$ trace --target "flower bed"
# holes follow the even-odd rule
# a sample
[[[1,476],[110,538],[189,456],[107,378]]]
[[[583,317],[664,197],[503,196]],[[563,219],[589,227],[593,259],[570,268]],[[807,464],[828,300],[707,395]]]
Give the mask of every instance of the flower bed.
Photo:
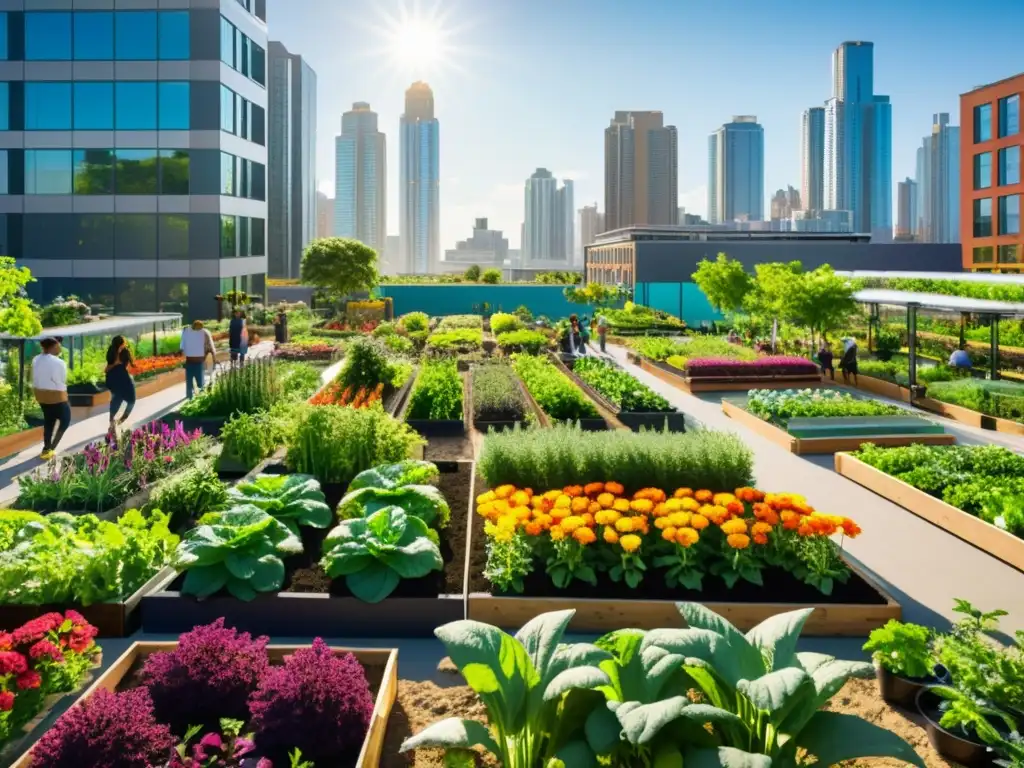
[[[276,345],[272,353],[274,358],[281,360],[311,362],[329,362],[338,357],[342,350],[340,344],[311,339],[300,341],[294,341]]]
[[[29,621],[43,613],[76,608],[105,637],[125,637],[137,628],[139,615],[135,610],[143,594],[154,585],[157,576],[169,563],[179,539],[168,528],[169,516],[157,510],[147,517],[137,510],[130,510],[115,522],[103,521],[92,515],[72,516],[60,512],[44,517],[34,513],[8,512],[0,520],[0,626],[10,627]]]
[[[469,512],[472,463],[449,463],[441,466],[411,461],[381,466],[357,475],[337,504],[337,513],[316,480],[303,475],[261,475],[232,489],[234,507],[210,517],[183,538],[173,565],[184,573],[170,577],[143,601],[143,627],[146,632],[174,632],[223,616],[229,625],[254,632],[284,635],[328,634],[339,636],[429,636],[437,622],[464,616],[463,584],[466,520]],[[252,577],[242,579],[227,568],[229,564],[251,563]]]
[[[407,402],[404,414],[405,421],[423,436],[454,437],[465,434],[465,414],[464,381],[454,360],[428,360],[422,366]]]
[[[550,359],[520,353],[513,356],[513,368],[543,412],[554,422],[578,422],[586,429],[599,431],[606,430],[608,425],[600,415],[594,404],[568,376],[560,371]]]
[[[607,402],[607,406],[623,424],[636,431],[643,427],[681,432],[685,431],[685,417],[665,399],[614,363],[598,358],[585,357],[568,361],[566,365],[577,383],[594,399]]]
[[[310,405],[328,405],[347,406],[355,408],[365,408],[381,401],[384,388],[384,383],[378,383],[375,387],[363,386],[358,388],[351,385],[344,387],[339,381],[333,381],[326,386],[309,400]]]
[[[130,374],[138,380],[143,380],[161,373],[183,367],[185,359],[180,355],[163,355],[135,360],[128,368]]]
[[[393,650],[354,650],[330,647],[317,637],[311,646],[269,646],[266,638],[239,634],[217,622],[196,628],[171,643],[135,643],[97,681],[15,765],[19,768],[54,768],[65,765],[93,768],[122,765],[192,768],[205,764],[311,767],[313,764],[369,768],[378,764],[386,725],[397,687],[397,652]]]
[[[782,377],[820,377],[818,367],[811,361],[804,358],[788,356],[767,356],[750,361],[715,358],[691,358],[687,360],[685,371],[688,377],[692,379],[719,378],[747,378],[752,379]]]

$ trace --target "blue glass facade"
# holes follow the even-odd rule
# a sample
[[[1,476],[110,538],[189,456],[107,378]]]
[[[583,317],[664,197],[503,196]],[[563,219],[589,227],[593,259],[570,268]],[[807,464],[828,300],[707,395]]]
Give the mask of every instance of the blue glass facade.
[[[761,221],[764,217],[764,134],[762,126],[752,117],[738,117],[726,124],[712,135],[710,155],[713,159],[712,168],[713,179],[709,181],[709,194],[715,195],[711,209],[715,218],[712,223],[732,222],[738,220]]]
[[[110,60],[131,61],[186,60],[190,58],[189,11],[127,11],[50,11],[28,12],[24,14],[24,58],[28,61]],[[3,26],[7,26],[10,18],[5,13]]]
[[[435,119],[425,120],[403,120],[401,127],[401,147],[402,245],[406,258],[405,271],[416,274],[427,274],[439,258],[439,122]]]

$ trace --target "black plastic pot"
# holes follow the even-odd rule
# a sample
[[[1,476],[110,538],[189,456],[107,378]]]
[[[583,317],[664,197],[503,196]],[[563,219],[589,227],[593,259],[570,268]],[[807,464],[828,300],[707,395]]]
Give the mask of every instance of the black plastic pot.
[[[892,705],[898,706],[911,710],[915,708],[918,694],[923,689],[938,682],[937,678],[906,678],[891,672],[880,666],[875,669],[882,699]]]
[[[994,764],[996,753],[983,743],[968,738],[963,734],[955,734],[941,727],[938,723],[940,698],[931,692],[928,686],[918,692],[916,699],[918,711],[925,720],[925,731],[932,746],[941,757],[969,768],[988,768]]]

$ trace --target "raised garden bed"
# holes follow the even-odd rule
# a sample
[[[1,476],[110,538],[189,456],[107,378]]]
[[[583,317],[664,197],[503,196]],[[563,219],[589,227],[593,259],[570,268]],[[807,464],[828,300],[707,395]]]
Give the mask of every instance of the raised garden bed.
[[[550,423],[562,422],[579,424],[584,431],[605,431],[610,428],[609,417],[615,419],[612,413],[607,411],[603,413],[600,405],[592,400],[574,381],[555,353],[545,357],[520,354],[515,357],[513,364],[517,374],[530,394]],[[545,402],[558,404],[559,407],[576,412],[588,414],[581,417],[559,418],[560,414],[550,412],[544,408]],[[531,375],[535,390],[531,390]],[[526,366],[525,370],[519,366]]]
[[[469,405],[467,413],[473,414],[471,420],[474,429],[485,434],[491,431],[513,430],[517,425],[524,428],[531,420],[541,426],[548,427],[549,423],[547,417],[541,410],[520,379],[509,367],[508,376],[510,381],[520,395],[525,406],[523,419],[480,419],[475,416],[475,407],[472,368],[467,379],[466,396]]]
[[[1024,540],[946,502],[920,490],[899,479],[877,469],[847,453],[837,453],[835,457],[835,468],[836,472],[956,536],[1017,569],[1024,571]]]
[[[288,560],[284,591],[259,595],[251,603],[220,595],[201,601],[178,592],[184,576],[171,573],[142,602],[142,628],[147,633],[182,632],[224,616],[226,624],[251,633],[284,636],[319,635],[341,637],[432,637],[435,626],[465,617],[464,590],[467,516],[472,509],[473,463],[469,461],[436,462],[441,474],[438,486],[451,508],[451,520],[440,545],[445,562],[444,570],[420,579],[403,580],[393,594],[378,604],[368,604],[350,595],[343,580],[330,581],[317,564],[327,530],[303,529],[304,553]],[[332,510],[343,495],[344,488],[327,485],[322,487]],[[263,472],[273,472],[273,467],[265,463]]]
[[[718,391],[746,391],[752,389],[785,389],[815,387],[822,385],[821,375],[722,376],[691,378],[686,376],[685,372],[666,363],[634,355],[633,359],[645,370],[658,378],[687,393]]]
[[[185,372],[183,367],[178,367],[155,374],[135,376],[135,390],[137,399],[150,396],[171,387],[185,382]],[[69,402],[72,407],[92,408],[110,403],[111,398],[111,392],[103,385],[85,384],[76,384],[68,386]]]
[[[907,403],[911,403],[911,394],[910,389],[893,382],[878,378],[859,374],[855,385],[852,378],[849,383],[844,385],[876,395]],[[843,383],[840,376],[835,383],[839,384]]]
[[[375,703],[368,730],[353,768],[375,768],[380,764],[388,721],[398,690],[398,649],[352,649],[331,646],[334,655],[352,653],[363,666]],[[89,700],[101,689],[113,692],[126,689],[148,655],[155,653],[173,651],[179,643],[175,642],[135,642],[79,697],[73,707]],[[279,663],[305,645],[268,645],[267,651],[271,661]],[[32,768],[31,746],[11,764],[11,768]]]
[[[458,419],[435,420],[427,419],[411,419],[407,417],[409,408],[412,400],[411,393],[406,396],[402,405],[401,414],[397,416],[424,437],[463,437],[466,433],[466,425],[471,422],[469,407],[469,394],[466,381],[467,373],[459,372],[459,376],[462,382],[462,417]],[[409,385],[411,389],[414,385],[411,377]]]
[[[0,456],[9,456],[13,454],[18,453],[34,445],[41,445],[43,440],[43,428],[40,426],[30,426],[28,429],[16,432],[0,437]]]
[[[920,397],[913,400],[914,405],[923,409],[946,417],[967,425],[979,428],[1013,435],[1024,436],[1024,424],[1011,420],[988,415],[980,412],[927,397]]]
[[[882,446],[900,446],[918,443],[933,445],[952,445],[956,436],[944,432],[941,426],[923,418],[909,414],[905,416],[795,418],[788,420],[788,427],[784,429],[751,413],[735,402],[723,398],[722,410],[728,416],[757,434],[768,439],[795,454],[818,454],[854,450],[867,441]]]

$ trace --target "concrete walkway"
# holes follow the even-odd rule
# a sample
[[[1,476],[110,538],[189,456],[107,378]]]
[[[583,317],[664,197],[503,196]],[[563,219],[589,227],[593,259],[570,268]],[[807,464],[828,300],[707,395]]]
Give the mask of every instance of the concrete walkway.
[[[864,531],[860,537],[845,544],[848,552],[883,582],[903,608],[905,620],[941,627],[958,618],[951,610],[954,598],[965,598],[984,610],[1003,608],[1011,613],[1001,623],[1007,633],[1024,628],[1024,574],[978,549],[834,472],[831,456],[802,457],[790,453],[732,421],[721,410],[721,394],[696,396],[684,393],[627,362],[625,348],[609,344],[607,353],[637,378],[668,399],[674,406],[709,428],[737,433],[755,454],[755,477],[758,487],[768,491],[788,491],[803,494],[815,508],[854,518]],[[964,444],[1000,444],[1019,450],[1024,449],[1024,439],[976,429],[935,417]]]

